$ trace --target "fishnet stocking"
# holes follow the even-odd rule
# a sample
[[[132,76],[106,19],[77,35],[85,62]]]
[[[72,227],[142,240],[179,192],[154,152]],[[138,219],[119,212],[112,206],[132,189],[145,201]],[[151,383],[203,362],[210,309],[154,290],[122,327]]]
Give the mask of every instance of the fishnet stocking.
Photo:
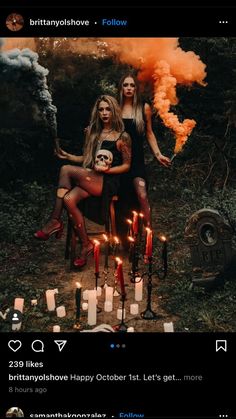
[[[136,177],[133,181],[134,186],[136,193],[140,206],[140,208],[143,214],[144,214],[144,218],[146,227],[151,225],[151,214],[150,207],[147,194],[146,183],[144,179],[140,177]]]

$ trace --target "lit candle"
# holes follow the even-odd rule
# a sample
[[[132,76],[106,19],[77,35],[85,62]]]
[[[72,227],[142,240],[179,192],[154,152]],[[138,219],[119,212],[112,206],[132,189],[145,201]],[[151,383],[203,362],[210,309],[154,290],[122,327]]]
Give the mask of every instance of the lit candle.
[[[143,279],[140,277],[136,277],[135,280],[135,300],[137,301],[141,301],[143,297]]]
[[[108,236],[105,234],[103,234],[103,237],[105,241],[105,255],[104,266],[104,270],[108,271],[107,270],[108,268],[108,264],[109,250],[109,243]]]
[[[66,315],[65,307],[64,306],[60,306],[56,308],[57,317],[65,317]]]
[[[24,301],[24,299],[22,298],[15,298],[14,303],[14,310],[18,310],[22,313],[23,313]],[[22,322],[16,324],[12,324],[12,330],[20,330]]]
[[[167,273],[167,266],[168,268],[167,261],[167,241],[165,236],[163,235],[162,234],[161,238],[160,238],[163,243],[162,252],[162,256],[164,272],[165,276]]]
[[[125,293],[124,279],[123,272],[123,263],[121,259],[120,258],[116,258],[117,264],[117,278],[119,283],[120,281],[121,293],[124,297]]]
[[[139,310],[139,308],[138,304],[131,304],[130,307],[130,313],[134,315],[138,314]]]
[[[47,307],[48,311],[54,311],[56,307],[55,300],[55,290],[49,289],[51,290],[46,290],[46,299]]]
[[[139,213],[139,236],[141,240],[143,232],[143,227],[144,215],[143,213]]]
[[[129,259],[129,260],[132,264],[132,273],[135,274],[136,268],[136,249],[135,244],[136,242],[134,238],[130,236],[129,235],[128,239],[130,242],[130,247],[129,252],[130,250]]]
[[[82,287],[80,283],[78,282],[76,282],[76,290],[75,294],[76,308],[76,319],[79,319],[80,317],[80,313],[81,297],[81,291]]]
[[[97,320],[97,299],[96,290],[88,290],[88,325],[95,325]]]
[[[95,267],[95,274],[99,274],[99,263],[100,247],[100,242],[98,240],[94,240],[94,251]]]
[[[174,332],[173,322],[168,322],[170,323],[164,323],[164,332]]]
[[[60,332],[60,326],[58,325],[54,325],[53,328],[53,332]]]
[[[145,255],[149,258],[153,257],[152,256],[152,230],[150,228],[146,228],[147,235],[146,236],[146,244]]]
[[[37,304],[37,299],[32,299],[31,302],[31,306],[36,306]]]
[[[137,235],[139,230],[139,228],[138,213],[136,211],[132,211],[133,215],[133,220],[132,227],[134,235]]]
[[[132,220],[128,219],[127,218],[128,228],[128,236],[133,236],[132,225]]]

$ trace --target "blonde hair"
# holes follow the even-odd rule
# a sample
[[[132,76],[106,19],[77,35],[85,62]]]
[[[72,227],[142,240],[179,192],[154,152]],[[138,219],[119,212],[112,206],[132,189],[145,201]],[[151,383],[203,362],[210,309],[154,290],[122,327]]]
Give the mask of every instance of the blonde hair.
[[[132,73],[128,73],[122,77],[119,83],[120,106],[122,110],[124,105],[123,84],[125,79],[129,77],[133,79],[136,88],[134,93],[133,102],[133,116],[137,130],[139,134],[144,134],[145,128],[145,124],[143,114],[143,107],[140,95],[139,87],[139,83],[137,79]]]
[[[95,155],[98,143],[99,138],[103,128],[103,124],[99,116],[98,109],[101,101],[105,101],[109,106],[111,110],[112,114],[112,118],[111,127],[114,131],[120,132],[124,131],[124,126],[121,114],[121,110],[117,101],[114,97],[107,95],[102,95],[96,101],[91,113],[91,117],[89,126],[86,133],[84,149],[83,156],[84,154],[83,167],[93,167],[94,163]]]

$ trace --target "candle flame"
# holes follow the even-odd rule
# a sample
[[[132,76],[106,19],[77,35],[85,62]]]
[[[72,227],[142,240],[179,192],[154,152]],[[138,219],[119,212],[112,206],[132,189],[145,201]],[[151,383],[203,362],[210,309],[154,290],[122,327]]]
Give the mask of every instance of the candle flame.
[[[118,257],[115,258],[115,259],[118,264],[122,264],[122,260]]]
[[[81,288],[82,287],[80,283],[78,282],[76,282],[76,286],[77,288]]]
[[[144,214],[143,213],[139,213],[139,217],[142,218],[144,217]]]
[[[135,241],[133,237],[132,236],[128,236],[128,240],[131,242],[134,242]]]
[[[160,238],[161,241],[165,242],[167,240],[165,236],[163,235],[161,235]]]
[[[93,241],[95,245],[100,245],[100,242],[96,239],[93,240]]]
[[[149,227],[146,227],[147,234],[148,233],[152,231]]]
[[[131,225],[132,223],[133,222],[129,219],[127,219],[127,223]]]
[[[108,241],[108,236],[105,234],[103,234],[103,237],[106,242]]]
[[[116,244],[119,244],[119,238],[115,236],[114,235],[114,240]]]
[[[132,212],[134,216],[139,214],[135,211],[132,211]]]

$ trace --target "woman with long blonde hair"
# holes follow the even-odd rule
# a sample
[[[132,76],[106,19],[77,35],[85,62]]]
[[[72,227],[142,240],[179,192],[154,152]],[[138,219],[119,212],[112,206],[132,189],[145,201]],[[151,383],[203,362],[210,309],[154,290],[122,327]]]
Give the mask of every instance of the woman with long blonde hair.
[[[75,163],[83,164],[83,167],[72,165],[66,165],[62,166],[60,173],[55,206],[53,211],[49,220],[43,228],[34,234],[35,238],[42,240],[48,240],[51,235],[56,234],[56,237],[60,237],[63,230],[63,225],[61,217],[64,204],[73,221],[75,230],[80,238],[82,246],[80,256],[74,261],[74,265],[78,267],[84,266],[87,261],[87,256],[93,251],[93,245],[90,241],[87,234],[84,221],[84,217],[77,204],[82,200],[90,196],[101,196],[105,190],[107,194],[106,199],[117,193],[119,186],[119,175],[126,172],[130,169],[131,159],[131,141],[129,136],[124,130],[124,125],[122,121],[120,108],[115,98],[107,95],[103,95],[97,99],[92,111],[90,123],[86,132],[86,136],[83,155],[79,156],[68,153],[61,149],[57,153],[59,158],[68,160]]]

